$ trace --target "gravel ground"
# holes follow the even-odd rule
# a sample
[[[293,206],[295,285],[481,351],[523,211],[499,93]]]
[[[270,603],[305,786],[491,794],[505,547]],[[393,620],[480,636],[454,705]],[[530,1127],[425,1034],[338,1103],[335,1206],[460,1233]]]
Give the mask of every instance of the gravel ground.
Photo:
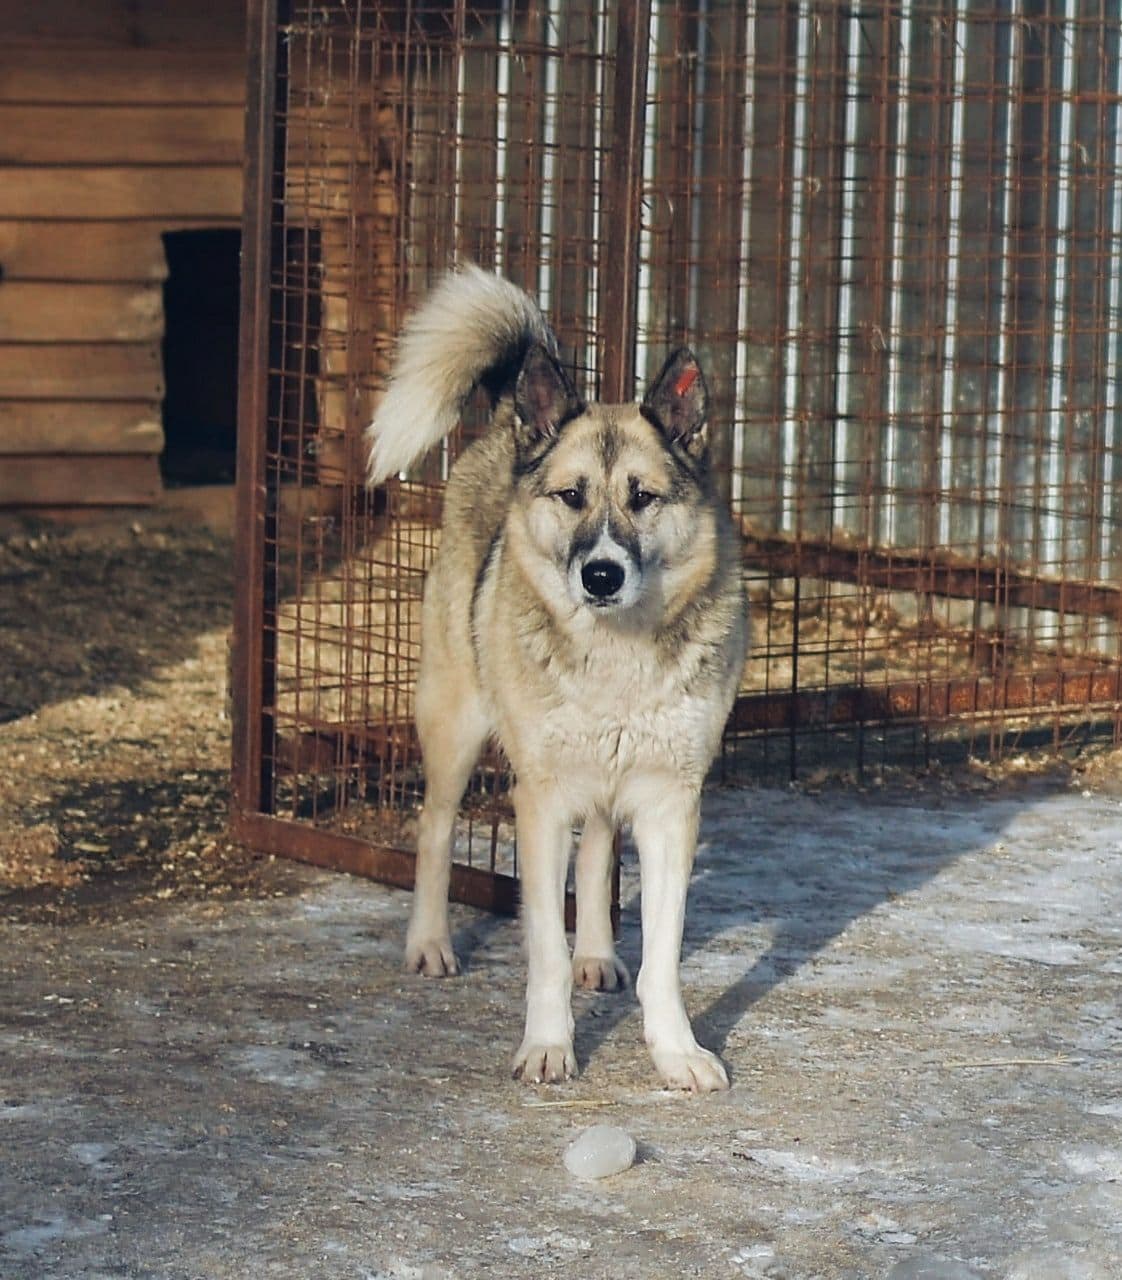
[[[1122,959],[1122,807],[1117,756],[998,778],[981,771],[877,789],[716,791],[709,795],[683,970],[699,1038],[722,1052],[734,1081],[730,1093],[698,1100],[660,1091],[645,1056],[634,995],[577,997],[577,1048],[583,1076],[560,1089],[526,1089],[506,1077],[521,1014],[523,972],[515,923],[460,908],[454,913],[465,976],[443,983],[402,977],[398,965],[408,894],[255,856],[224,838],[228,738],[223,687],[231,573],[227,537],[157,515],[122,531],[17,529],[0,540],[0,1131],[0,1275],[7,1277],[512,1277],[729,1276],[917,1279],[1104,1280],[1122,1275]],[[639,1143],[635,1167],[600,1184],[576,1181],[561,1163],[568,1142],[600,1121],[623,1126]],[[639,956],[633,866],[627,866],[622,950],[634,973]]]
[[[276,891],[264,865],[225,839],[230,749],[225,687],[232,578],[232,547],[229,535],[180,514],[158,512],[130,522],[108,521],[72,530],[28,523],[0,532],[0,917],[68,921],[159,899]]]

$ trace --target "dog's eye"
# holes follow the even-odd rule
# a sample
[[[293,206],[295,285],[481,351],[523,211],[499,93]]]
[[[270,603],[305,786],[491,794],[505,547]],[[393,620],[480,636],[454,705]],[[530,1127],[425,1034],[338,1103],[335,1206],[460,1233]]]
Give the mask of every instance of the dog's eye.
[[[565,505],[574,510],[581,510],[584,506],[584,495],[582,489],[575,487],[569,487],[558,491],[553,495],[562,501]]]
[[[636,488],[631,495],[629,505],[634,512],[639,512],[650,506],[658,498],[657,494],[640,488]]]

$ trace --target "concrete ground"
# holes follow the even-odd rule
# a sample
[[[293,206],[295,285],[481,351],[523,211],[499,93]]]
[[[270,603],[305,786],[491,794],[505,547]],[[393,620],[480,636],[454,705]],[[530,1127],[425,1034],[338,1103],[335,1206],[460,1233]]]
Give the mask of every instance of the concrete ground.
[[[698,1099],[659,1090],[644,1052],[634,993],[577,997],[577,1047],[584,1074],[563,1088],[526,1088],[508,1079],[508,1059],[519,1037],[523,973],[516,924],[460,908],[454,913],[466,974],[448,982],[403,977],[398,966],[409,895],[345,877],[304,870],[276,896],[236,901],[169,900],[99,921],[0,925],[0,1276],[16,1277],[395,1277],[849,1277],[1101,1280],[1122,1276],[1122,801],[1101,791],[1040,787],[995,798],[761,791],[712,793],[692,899],[683,975],[700,1040],[721,1051],[734,1081],[730,1093]],[[638,1141],[637,1165],[604,1183],[577,1182],[561,1164],[566,1146],[589,1124],[621,1125]],[[638,969],[637,912],[625,912],[622,955]]]

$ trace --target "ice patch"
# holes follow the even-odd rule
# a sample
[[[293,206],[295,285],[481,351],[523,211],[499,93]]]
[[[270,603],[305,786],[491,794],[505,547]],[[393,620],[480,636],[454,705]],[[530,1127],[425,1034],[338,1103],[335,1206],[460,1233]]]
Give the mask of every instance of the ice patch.
[[[520,1256],[534,1258],[557,1253],[570,1254],[589,1251],[592,1247],[590,1239],[575,1238],[553,1230],[544,1236],[534,1236],[526,1235],[513,1237],[508,1242],[508,1248]]]
[[[906,1245],[915,1244],[917,1240],[916,1235],[902,1228],[900,1224],[886,1215],[874,1211],[866,1214],[855,1226],[857,1233],[866,1239],[870,1239],[882,1244],[897,1245]]]
[[[753,1243],[740,1248],[731,1258],[732,1264],[746,1280],[781,1280],[791,1274],[778,1258],[775,1249],[766,1243]]]
[[[599,1124],[586,1129],[567,1149],[563,1158],[566,1169],[575,1176],[588,1179],[599,1179],[613,1176],[631,1167],[636,1157],[636,1143],[629,1133],[614,1125]]]
[[[1087,1114],[1106,1117],[1122,1117],[1122,1100],[1088,1106],[1087,1110]]]
[[[1063,1152],[1061,1157],[1071,1170],[1078,1175],[1100,1181],[1115,1182],[1122,1180],[1122,1151],[1088,1146]]]
[[[942,945],[950,949],[1046,965],[1052,967],[1071,967],[1084,963],[1087,957],[1086,949],[1077,942],[1049,937],[1032,937],[1029,930],[1035,926],[1023,925],[1018,929],[1001,927],[991,922],[974,924],[963,922],[957,923],[940,918],[937,923]]]
[[[323,1086],[324,1070],[310,1062],[307,1057],[291,1050],[262,1046],[248,1046],[231,1053],[231,1060],[236,1068],[264,1083],[300,1089],[315,1089]]]
[[[96,1220],[71,1218],[59,1215],[46,1218],[25,1226],[12,1229],[0,1235],[0,1246],[7,1252],[20,1256],[34,1255],[60,1241],[74,1240],[107,1233],[111,1219],[109,1216]]]
[[[376,1271],[368,1271],[364,1270],[360,1272],[361,1280],[455,1280],[455,1274],[433,1263],[424,1264],[419,1266],[400,1262],[389,1263],[389,1268]]]
[[[961,1263],[933,1256],[918,1256],[913,1258],[902,1260],[893,1266],[886,1276],[886,1280],[981,1280],[981,1273]]]
[[[853,1178],[864,1171],[861,1167],[847,1162],[830,1160],[808,1153],[796,1153],[764,1148],[753,1148],[743,1153],[746,1158],[771,1172],[808,1182],[823,1183],[837,1182]]]
[[[69,1149],[76,1160],[85,1165],[92,1167],[98,1166],[106,1162],[115,1148],[112,1144],[96,1142],[71,1143]]]
[[[1102,1256],[1097,1257],[1082,1249],[1056,1245],[1047,1245],[1023,1251],[1012,1260],[1005,1280],[1118,1280],[1117,1259],[1110,1260]]]

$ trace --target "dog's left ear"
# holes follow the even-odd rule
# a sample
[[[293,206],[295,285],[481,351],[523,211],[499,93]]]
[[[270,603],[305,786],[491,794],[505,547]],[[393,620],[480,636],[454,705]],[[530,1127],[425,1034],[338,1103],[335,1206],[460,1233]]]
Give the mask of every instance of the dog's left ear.
[[[563,424],[583,410],[583,403],[567,374],[552,354],[544,345],[536,343],[527,351],[515,385],[514,405],[518,421],[516,427],[519,444],[525,447],[557,434]]]
[[[644,397],[642,408],[668,438],[696,457],[705,451],[705,438],[702,431],[707,419],[708,393],[702,370],[694,354],[687,348],[680,348],[672,353]]]

